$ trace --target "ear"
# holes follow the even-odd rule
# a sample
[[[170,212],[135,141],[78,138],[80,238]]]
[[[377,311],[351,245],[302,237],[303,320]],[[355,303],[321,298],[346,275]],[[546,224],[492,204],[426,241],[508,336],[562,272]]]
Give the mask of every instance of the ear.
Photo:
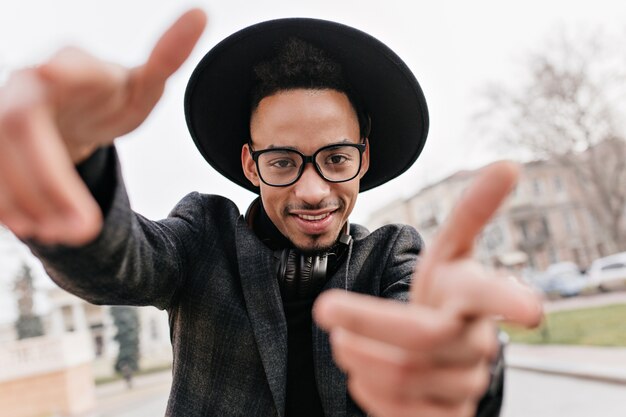
[[[256,165],[250,153],[250,149],[247,143],[242,146],[241,159],[243,172],[246,177],[254,186],[258,187],[260,186],[260,182],[257,170]]]
[[[366,137],[365,141],[366,147],[364,153],[363,151],[361,169],[359,175],[359,179],[361,179],[369,169],[370,156],[370,152],[369,141]]]

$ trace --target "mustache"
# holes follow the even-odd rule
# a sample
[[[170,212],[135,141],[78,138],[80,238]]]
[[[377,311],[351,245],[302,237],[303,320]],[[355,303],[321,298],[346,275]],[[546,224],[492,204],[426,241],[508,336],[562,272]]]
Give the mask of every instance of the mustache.
[[[345,202],[339,198],[335,200],[331,200],[323,201],[318,204],[313,205],[306,203],[296,203],[288,204],[283,208],[283,213],[289,215],[292,211],[301,210],[308,210],[312,211],[317,210],[334,209],[332,210],[343,209],[345,206]]]

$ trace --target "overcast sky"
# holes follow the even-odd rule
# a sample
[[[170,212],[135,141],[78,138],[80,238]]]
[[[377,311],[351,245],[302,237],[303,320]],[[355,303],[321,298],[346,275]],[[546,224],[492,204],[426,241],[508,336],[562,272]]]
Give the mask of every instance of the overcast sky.
[[[127,65],[141,64],[162,31],[182,12],[193,5],[204,8],[209,13],[209,26],[189,60],[169,82],[164,97],[144,125],[118,142],[125,178],[134,209],[151,218],[163,218],[178,200],[190,191],[220,194],[233,199],[243,211],[252,199],[252,194],[228,182],[213,171],[195,149],[185,125],[182,101],[187,80],[194,66],[209,49],[227,35],[250,24],[274,18],[299,16],[324,18],[354,26],[377,37],[398,53],[414,72],[424,91],[430,110],[431,127],[427,144],[416,165],[399,178],[362,195],[352,218],[352,222],[363,222],[371,211],[392,200],[408,196],[422,186],[460,169],[477,167],[496,158],[492,144],[475,133],[470,120],[476,106],[478,92],[489,80],[515,84],[526,53],[541,47],[543,40],[558,27],[585,28],[600,26],[614,30],[624,30],[626,19],[626,3],[606,0],[529,0],[522,2],[488,0],[435,0],[427,1],[383,0],[250,1],[236,0],[211,1],[83,0],[1,0],[0,5],[0,68],[6,70],[40,62],[64,44],[79,46],[100,57]],[[5,274],[11,261],[6,253],[0,252],[0,276]],[[0,286],[0,307],[3,301]]]

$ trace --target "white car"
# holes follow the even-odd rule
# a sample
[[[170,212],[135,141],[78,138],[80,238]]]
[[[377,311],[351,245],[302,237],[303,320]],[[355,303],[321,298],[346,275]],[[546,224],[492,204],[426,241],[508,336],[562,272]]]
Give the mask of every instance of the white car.
[[[561,262],[550,265],[544,272],[538,274],[532,279],[531,283],[542,291],[548,298],[552,298],[556,296],[565,297],[570,297],[578,295],[586,289],[590,284],[588,278],[581,273],[577,265],[571,262]]]
[[[606,291],[620,287],[626,286],[626,252],[622,252],[602,258],[593,261],[587,272],[590,279],[590,284],[602,291]]]

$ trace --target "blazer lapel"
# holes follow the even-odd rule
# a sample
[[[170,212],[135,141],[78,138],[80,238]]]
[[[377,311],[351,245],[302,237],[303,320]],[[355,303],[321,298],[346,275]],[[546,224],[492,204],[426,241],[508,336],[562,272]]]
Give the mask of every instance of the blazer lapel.
[[[245,302],[261,358],[276,407],[278,416],[284,416],[286,385],[287,357],[287,327],[278,283],[273,272],[274,268],[273,252],[261,243],[248,227],[242,216],[237,223],[236,238],[239,270]]]

